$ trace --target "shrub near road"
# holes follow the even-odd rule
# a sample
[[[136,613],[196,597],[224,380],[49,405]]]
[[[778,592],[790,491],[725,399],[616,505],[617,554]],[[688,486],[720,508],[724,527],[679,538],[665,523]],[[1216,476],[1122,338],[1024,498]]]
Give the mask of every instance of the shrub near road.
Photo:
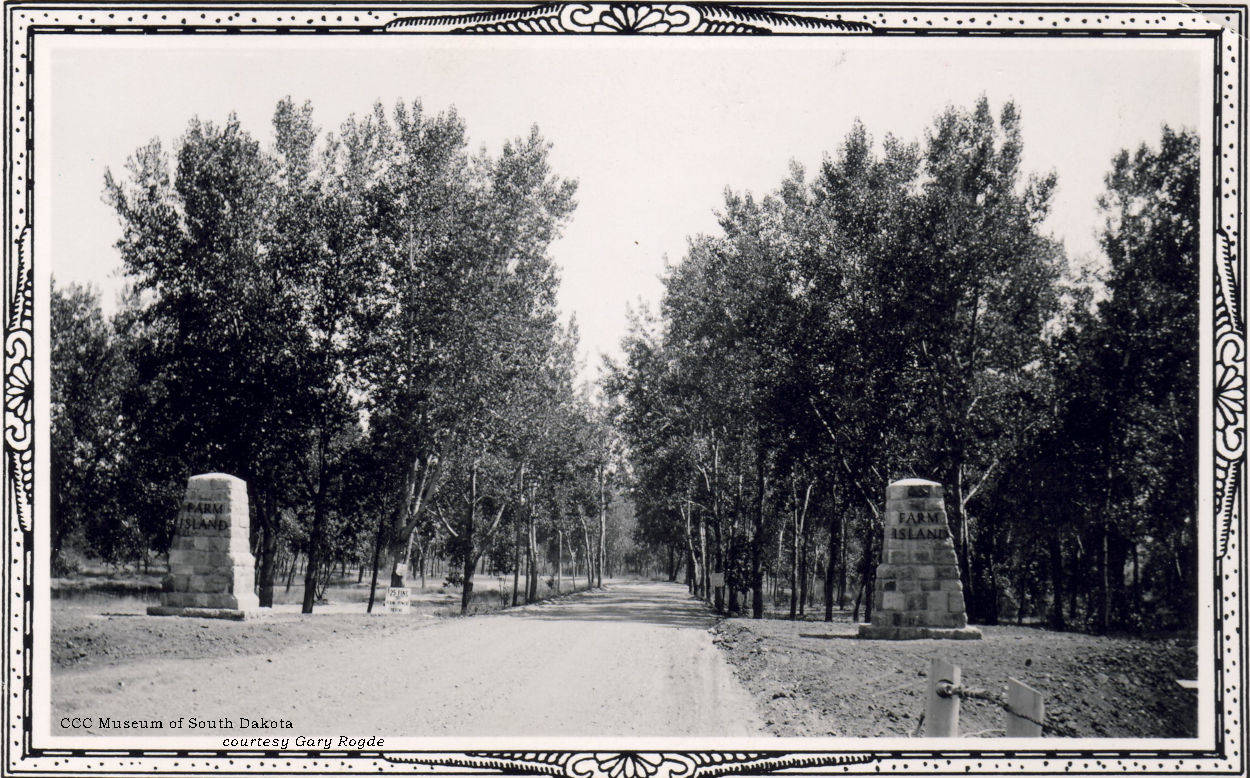
[[[855,625],[846,620],[823,622],[731,619],[718,623],[716,642],[728,656],[737,676],[758,699],[768,733],[784,736],[912,736],[924,711],[927,673],[931,658],[939,653],[963,668],[963,686],[1004,694],[1008,677],[1013,677],[1043,692],[1047,724],[1064,737],[1193,737],[1196,733],[1196,694],[1176,685],[1176,678],[1195,679],[1198,667],[1193,639],[1100,636],[1053,632],[1029,627],[983,626],[983,641],[874,641],[855,639]],[[1002,736],[1003,711],[991,703],[966,698],[961,704],[960,735]]]

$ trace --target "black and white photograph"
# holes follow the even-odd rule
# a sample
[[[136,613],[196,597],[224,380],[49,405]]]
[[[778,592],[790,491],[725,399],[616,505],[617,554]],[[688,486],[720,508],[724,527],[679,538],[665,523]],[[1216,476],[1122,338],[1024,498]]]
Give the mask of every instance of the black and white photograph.
[[[547,3],[42,4],[6,3],[6,74],[4,772],[11,775],[408,772],[625,778],[780,773],[1240,774],[1244,769],[1245,292],[1244,287],[1244,6]]]

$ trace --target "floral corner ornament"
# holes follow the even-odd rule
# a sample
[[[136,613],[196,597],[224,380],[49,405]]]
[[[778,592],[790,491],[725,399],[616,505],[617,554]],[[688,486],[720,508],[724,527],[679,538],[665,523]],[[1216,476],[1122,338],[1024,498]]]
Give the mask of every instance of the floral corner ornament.
[[[1245,417],[1246,402],[1245,383],[1245,322],[1241,306],[1241,269],[1233,242],[1225,231],[1219,230],[1221,254],[1217,261],[1220,266],[1215,286],[1214,307],[1215,330],[1214,399],[1216,438],[1214,469],[1217,501],[1216,512],[1219,531],[1219,556],[1224,557],[1228,553],[1230,536],[1236,523],[1242,490],[1241,465],[1244,460],[1246,440]]]
[[[605,9],[595,9],[589,6],[579,22],[595,32],[634,33],[664,33],[689,29],[694,19],[694,15],[679,7],[672,7],[645,5],[612,5]]]
[[[407,32],[660,34],[667,33],[710,34],[761,34],[822,30],[849,33],[873,33],[872,25],[833,18],[766,11],[720,4],[564,3],[548,3],[517,10],[484,11],[476,13],[453,15],[434,14],[399,18],[387,24],[385,30]]]
[[[4,354],[5,370],[4,431],[8,487],[12,496],[9,503],[22,530],[29,532],[31,528],[31,507],[33,488],[33,452],[32,447],[33,409],[33,275],[28,256],[30,230],[28,225],[19,236],[14,273],[10,280],[12,292],[6,303]]]
[[[665,761],[663,754],[651,753],[624,752],[620,753],[594,754],[593,759],[595,770],[593,775],[601,775],[610,778],[652,778],[659,772]]]

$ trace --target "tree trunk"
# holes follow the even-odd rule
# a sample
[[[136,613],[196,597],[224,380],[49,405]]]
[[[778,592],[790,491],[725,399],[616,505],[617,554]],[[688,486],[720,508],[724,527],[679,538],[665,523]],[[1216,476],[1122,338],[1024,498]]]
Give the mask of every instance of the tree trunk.
[[[527,597],[527,602],[534,602],[538,600],[538,586],[540,574],[538,567],[538,560],[536,534],[536,524],[533,517],[531,505],[528,533],[528,553],[530,561],[530,569],[531,573],[528,584]]]
[[[382,513],[379,518],[379,521],[375,537],[374,550],[371,567],[371,574],[370,589],[367,607],[367,613],[371,613],[374,605],[377,585],[378,573],[383,538],[386,526],[386,514]]]
[[[607,507],[606,500],[606,466],[600,466],[600,498],[599,527],[597,576],[596,585],[601,588],[603,584],[603,574],[606,558],[606,511]]]
[[[461,531],[459,538],[462,550],[462,577],[461,614],[467,613],[472,600],[473,580],[477,560],[474,554],[474,534],[475,516],[477,504],[476,491],[476,464],[472,469],[470,480],[470,489],[465,524]]]
[[[847,556],[846,527],[845,514],[838,521],[839,543],[838,588],[838,598],[839,608],[845,607],[845,595],[847,580]]]
[[[864,596],[864,622],[871,622],[874,590],[873,583],[875,569],[874,546],[874,537],[877,533],[871,512],[866,518],[865,525],[865,532],[863,540],[864,550],[862,558],[861,581],[861,591]]]
[[[1134,615],[1140,616],[1143,612],[1140,580],[1139,555],[1138,544],[1134,541],[1131,546],[1132,586],[1132,611]]]
[[[1075,625],[1081,623],[1078,611],[1078,591],[1080,588],[1080,582],[1087,582],[1087,577],[1082,577],[1078,576],[1068,588],[1068,622]],[[1079,570],[1079,557],[1073,567]]]
[[[1064,630],[1066,626],[1063,612],[1064,588],[1061,547],[1058,529],[1049,534],[1048,541],[1048,550],[1051,584],[1053,597],[1048,620],[1051,629]]]
[[[390,522],[389,532],[379,534],[386,542],[381,556],[391,566],[391,586],[400,587],[404,585],[403,579],[397,573],[399,563],[406,562],[406,542],[420,520],[428,504],[438,492],[442,465],[433,453],[414,455],[402,489],[390,514],[383,514],[383,522]]]
[[[1187,534],[1189,541],[1181,551],[1181,562],[1180,569],[1188,603],[1194,601],[1189,594],[1195,592],[1198,572],[1198,515],[1191,514],[1186,517],[1186,527],[1182,530],[1183,534]],[[1187,628],[1194,628],[1198,614],[1195,609],[1186,606],[1181,613],[1182,625]],[[1189,461],[1194,461],[1196,437],[1191,440],[1187,450],[1190,455]]]
[[[791,526],[791,556],[789,572],[789,611],[788,618],[792,620],[797,620],[799,590],[799,548],[800,542],[799,537],[801,529],[798,525],[799,519],[797,505],[793,505],[793,520]],[[792,498],[797,502],[797,494],[794,494],[792,489]]]
[[[713,513],[713,547],[715,551],[715,569],[723,575],[725,568],[725,559],[719,521]],[[724,586],[713,587],[712,593],[714,610],[718,613],[723,613],[725,608]]]
[[[524,555],[525,571],[523,601],[527,603],[532,603],[534,588],[533,584],[535,575],[534,568],[534,559],[530,533],[531,529],[527,520],[524,530]]]
[[[317,593],[317,576],[324,544],[322,537],[324,530],[324,501],[319,494],[314,500],[313,518],[307,553],[308,559],[304,580],[304,589],[302,607],[302,613],[307,614],[312,613]]]
[[[519,578],[521,562],[521,527],[520,516],[514,517],[514,548],[513,571],[513,584],[511,600],[511,605],[514,607],[518,605],[519,587]]]
[[[258,597],[260,607],[272,607],[273,605],[278,543],[278,522],[270,515],[269,502],[264,495],[257,493],[256,512],[260,525],[260,562],[258,568]]]
[[[702,576],[700,572],[701,565],[694,540],[694,532],[692,524],[691,510],[688,499],[681,510],[685,522],[685,534],[689,564],[687,579],[691,594],[697,597],[701,597]]]
[[[835,561],[839,556],[841,515],[840,510],[830,510],[828,526],[829,534],[829,556],[825,571],[824,586],[824,619],[827,623],[833,620],[833,612],[835,573]]]
[[[771,604],[776,607],[780,602],[781,578],[781,573],[783,568],[785,527],[779,521],[775,559],[773,564],[772,584],[770,595]],[[767,573],[765,575],[767,579]]]
[[[713,441],[712,450],[712,467],[711,476],[707,485],[711,499],[711,511],[713,530],[713,540],[715,552],[715,570],[723,575],[726,567],[720,500],[719,444]],[[718,613],[723,613],[725,609],[724,586],[717,586],[713,592],[713,608]]]
[[[471,603],[473,595],[473,578],[476,565],[476,561],[472,557],[471,551],[465,554],[463,569],[462,571],[463,577],[463,581],[461,599],[461,614],[467,613]]]
[[[699,526],[700,554],[702,560],[701,571],[701,589],[705,600],[711,601],[712,597],[711,588],[711,572],[709,560],[706,518],[700,511],[698,526]],[[693,506],[688,509],[693,510]]]
[[[800,532],[799,545],[800,560],[799,565],[799,580],[800,590],[798,602],[799,606],[799,615],[804,617],[810,593],[809,580],[809,558],[810,523],[804,515]]]
[[[1100,633],[1105,633],[1109,630],[1111,613],[1110,602],[1111,597],[1110,586],[1110,572],[1108,548],[1109,544],[1109,534],[1108,523],[1104,514],[1104,518],[1100,527],[1101,536],[1099,546],[1099,558],[1098,562],[1100,583],[1098,614],[1098,625]]]
[[[584,563],[587,582],[587,589],[593,588],[592,557],[592,547],[589,533],[589,529],[585,522],[581,522],[584,552],[585,552]]]
[[[1129,542],[1120,532],[1112,530],[1108,538],[1108,559],[1110,594],[1110,608],[1109,623],[1112,628],[1123,628],[1126,624],[1126,616],[1129,609],[1128,594],[1125,585],[1124,572],[1129,560]]]
[[[765,494],[764,467],[764,447],[762,441],[758,441],[756,445],[756,486],[751,566],[752,580],[752,619],[762,619],[764,614],[763,571],[764,521],[764,498]]]
[[[1099,525],[1101,536],[1099,540],[1099,560],[1098,564],[1101,582],[1098,613],[1098,624],[1100,632],[1104,633],[1109,630],[1111,618],[1111,598],[1109,544],[1109,537],[1111,530],[1111,522],[1110,517],[1113,498],[1113,486],[1115,482],[1115,474],[1109,465],[1105,473],[1105,490]]]
[[[982,615],[977,608],[979,593],[974,583],[970,565],[970,550],[971,544],[967,519],[964,508],[964,498],[962,478],[962,457],[956,454],[955,463],[948,471],[947,480],[953,493],[953,499],[946,501],[948,516],[953,527],[953,531],[958,550],[958,561],[961,579],[970,618],[975,616],[979,619]]]

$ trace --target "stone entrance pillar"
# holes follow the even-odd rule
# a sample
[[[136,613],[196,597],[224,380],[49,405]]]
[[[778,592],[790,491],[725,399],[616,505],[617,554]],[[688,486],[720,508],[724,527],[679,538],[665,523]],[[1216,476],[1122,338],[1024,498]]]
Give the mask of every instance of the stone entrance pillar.
[[[241,619],[258,612],[259,604],[254,589],[254,558],[250,551],[248,501],[245,481],[231,475],[213,473],[189,477],[184,499],[175,523],[174,535],[169,555],[170,573],[164,580],[160,606],[148,607],[148,614]]]
[[[887,486],[882,563],[877,568],[873,600],[872,623],[859,625],[859,636],[865,638],[890,639],[943,638],[960,639],[980,639],[981,631],[968,625],[957,560],[944,506],[943,487],[938,483],[921,479],[902,479]]]

